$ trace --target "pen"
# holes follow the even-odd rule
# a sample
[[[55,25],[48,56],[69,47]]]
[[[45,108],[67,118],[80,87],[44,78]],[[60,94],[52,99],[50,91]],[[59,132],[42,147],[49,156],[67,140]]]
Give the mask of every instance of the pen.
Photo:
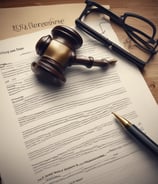
[[[158,145],[149,137],[144,133],[136,126],[123,117],[114,113],[113,111],[112,113],[121,124],[122,126],[126,128],[126,130],[130,133],[144,145],[157,155],[158,155]]]

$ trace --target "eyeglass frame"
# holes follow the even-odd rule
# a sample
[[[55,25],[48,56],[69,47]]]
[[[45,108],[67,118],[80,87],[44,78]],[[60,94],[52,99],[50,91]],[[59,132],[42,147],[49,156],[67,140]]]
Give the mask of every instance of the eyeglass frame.
[[[144,67],[158,51],[156,49],[158,45],[158,39],[155,40],[154,38],[156,34],[156,27],[151,21],[146,18],[141,16],[134,13],[123,13],[125,14],[119,17],[120,16],[118,16],[108,9],[107,9],[99,4],[90,0],[85,0],[86,5],[80,16],[75,21],[76,26],[86,33],[102,43],[103,45],[111,50],[124,57],[129,61],[135,64],[138,68],[142,70]],[[110,40],[106,37],[96,31],[82,21],[82,19],[92,12],[92,7],[93,7],[95,6],[99,13],[103,13],[108,16],[109,16],[110,20],[119,26],[122,27],[130,39],[134,41],[140,48],[144,50],[150,54],[150,55],[146,62],[142,60],[130,53],[129,52]],[[125,21],[128,16],[131,16],[138,19],[142,20],[150,25],[153,31],[152,36],[149,36],[140,30],[129,25],[125,23]],[[149,40],[150,41],[146,42],[134,32],[136,32],[141,34]],[[139,41],[145,45],[146,49],[142,48],[141,45],[131,36],[135,36]],[[152,48],[151,44],[155,45]],[[129,31],[131,31],[130,33],[129,35]]]

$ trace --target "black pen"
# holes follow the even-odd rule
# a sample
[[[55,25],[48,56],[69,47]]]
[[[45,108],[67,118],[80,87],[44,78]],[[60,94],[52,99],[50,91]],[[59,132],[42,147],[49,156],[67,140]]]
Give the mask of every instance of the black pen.
[[[144,133],[136,126],[130,122],[126,119],[112,112],[112,113],[121,124],[122,125],[126,128],[128,132],[129,132],[137,139],[147,147],[153,152],[157,155],[158,155],[158,145],[149,137]]]

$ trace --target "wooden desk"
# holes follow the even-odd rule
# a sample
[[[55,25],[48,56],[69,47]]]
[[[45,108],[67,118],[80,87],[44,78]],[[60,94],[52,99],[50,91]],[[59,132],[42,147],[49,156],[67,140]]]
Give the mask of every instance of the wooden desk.
[[[103,0],[96,1],[102,4],[106,4],[110,5],[112,11],[119,15],[123,14],[125,12],[134,12],[148,18],[149,19],[158,27],[158,0],[136,0],[128,1],[130,0],[125,1],[119,0],[107,0],[105,1]],[[146,82],[150,89],[154,97],[158,104],[158,53],[153,59],[153,61],[148,65],[147,65],[142,73],[144,77]],[[84,3],[84,0],[83,1],[79,0],[13,0],[15,1],[9,0],[1,0],[0,3],[0,7],[2,8],[9,7],[13,7],[41,5],[49,5],[63,3]],[[124,39],[120,39],[121,42],[124,43]],[[118,32],[118,37],[120,38],[119,34]],[[158,37],[158,32],[157,34],[157,39]]]

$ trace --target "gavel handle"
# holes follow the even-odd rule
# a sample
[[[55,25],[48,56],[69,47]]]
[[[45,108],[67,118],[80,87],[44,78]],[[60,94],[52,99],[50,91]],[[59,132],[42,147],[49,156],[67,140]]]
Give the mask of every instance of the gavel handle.
[[[106,67],[111,64],[113,64],[118,60],[112,59],[104,59],[106,58],[98,59],[94,59],[94,57],[90,56],[88,58],[84,58],[76,57],[72,64],[79,65],[83,65],[87,67],[87,68],[91,68],[92,66],[105,67]]]

